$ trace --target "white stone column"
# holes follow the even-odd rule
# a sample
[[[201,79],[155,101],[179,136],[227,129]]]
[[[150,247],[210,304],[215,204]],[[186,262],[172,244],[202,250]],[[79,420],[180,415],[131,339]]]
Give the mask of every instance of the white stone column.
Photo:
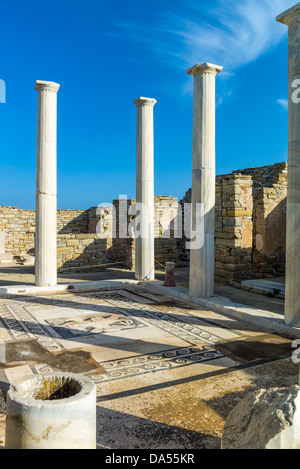
[[[140,97],[133,102],[137,107],[137,126],[136,149],[136,160],[137,164],[136,173],[136,201],[137,207],[135,231],[136,232],[135,249],[135,275],[137,280],[153,280],[155,276],[154,237],[154,147],[153,124],[153,108],[157,101],[155,99]]]
[[[36,264],[35,271],[35,283],[39,286],[53,286],[57,284],[57,173],[57,93],[60,86],[56,83],[44,81],[37,81],[35,88],[38,92],[37,142],[37,166],[36,189],[36,226],[35,249]]]
[[[300,216],[300,101],[299,97],[300,79],[300,2],[277,17],[277,21],[288,26],[289,58],[289,101],[288,134],[288,177],[286,226],[287,230],[286,243],[286,277],[285,300],[285,323],[289,325],[300,326]]]
[[[187,74],[194,76],[194,107],[193,140],[193,161],[192,184],[192,230],[194,237],[190,244],[190,269],[189,294],[193,297],[211,297],[214,292],[214,244],[215,222],[215,76],[222,71],[223,67],[207,63],[197,64],[188,70]]]

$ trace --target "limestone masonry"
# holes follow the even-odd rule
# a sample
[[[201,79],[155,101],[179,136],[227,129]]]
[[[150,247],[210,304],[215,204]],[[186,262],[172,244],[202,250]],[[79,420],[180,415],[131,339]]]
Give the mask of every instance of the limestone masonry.
[[[234,171],[233,174],[216,176],[215,261],[215,280],[224,283],[235,283],[247,278],[275,277],[284,275],[285,269],[285,249],[286,227],[285,215],[286,211],[287,179],[287,163],[279,163],[275,165]],[[181,203],[190,202],[191,191],[188,191]]]
[[[235,171],[231,174],[216,176],[215,247],[215,280],[224,283],[234,283],[246,279],[279,276],[285,275],[285,260],[287,173],[287,163],[278,163],[274,165]],[[126,237],[120,232],[119,221],[119,205],[125,202],[121,200],[113,200],[114,216],[111,207],[92,207],[86,210],[57,210],[57,221],[58,244],[57,253],[59,271],[95,269],[95,265],[118,262],[134,271],[135,259],[135,241],[129,227],[135,219],[135,199],[125,199],[129,229]],[[169,196],[154,196],[155,212],[155,253],[156,267],[162,268],[166,262],[177,262],[177,265],[188,263],[189,253],[185,248],[184,232],[181,239],[174,237],[174,220],[178,212],[178,198]],[[23,254],[34,254],[35,220],[35,211],[14,207],[0,206],[0,231],[5,231],[5,250],[17,259]],[[180,202],[180,206],[191,202],[191,189]],[[101,223],[101,235],[95,234]]]

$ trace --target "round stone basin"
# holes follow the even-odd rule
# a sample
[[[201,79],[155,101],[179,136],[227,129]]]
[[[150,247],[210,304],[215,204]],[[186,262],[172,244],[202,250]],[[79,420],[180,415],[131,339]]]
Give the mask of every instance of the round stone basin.
[[[16,383],[12,384],[7,394],[7,406],[5,448],[10,449],[95,449],[96,445],[96,387],[92,380],[82,375],[71,373],[51,373],[53,374],[39,375],[25,378]]]
[[[81,381],[65,375],[60,376],[54,375],[53,376],[37,377],[27,381],[18,386],[15,386],[16,391],[25,397],[36,400],[49,401],[61,399],[66,399],[76,395],[81,391],[83,387]]]

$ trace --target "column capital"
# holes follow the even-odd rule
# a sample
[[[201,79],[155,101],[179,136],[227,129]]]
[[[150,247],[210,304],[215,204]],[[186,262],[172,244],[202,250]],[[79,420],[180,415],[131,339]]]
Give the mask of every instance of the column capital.
[[[148,106],[154,107],[154,106],[157,102],[156,100],[152,98],[140,97],[135,100],[134,99],[134,103],[137,107],[141,107]]]
[[[200,74],[204,75],[205,74],[212,74],[216,76],[219,73],[224,69],[222,68],[224,67],[209,63],[199,63],[188,69],[186,73],[195,77],[196,76]]]
[[[54,82],[39,80],[36,81],[35,90],[40,91],[44,91],[55,92],[57,93],[60,87],[60,85]]]
[[[300,3],[298,3],[282,13],[276,17],[276,21],[277,21],[288,26],[290,26],[292,22],[300,20]]]

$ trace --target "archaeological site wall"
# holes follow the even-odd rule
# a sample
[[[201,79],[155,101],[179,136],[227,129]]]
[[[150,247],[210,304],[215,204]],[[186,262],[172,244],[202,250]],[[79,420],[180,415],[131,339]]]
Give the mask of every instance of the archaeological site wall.
[[[60,272],[71,271],[93,270],[97,266],[107,263],[112,264],[118,263],[134,271],[135,261],[135,241],[132,237],[133,231],[130,227],[134,223],[135,213],[135,200],[131,199],[126,201],[127,209],[127,219],[130,228],[124,237],[119,227],[119,206],[122,202],[115,200],[111,206],[97,207],[92,207],[87,210],[57,210],[57,231],[58,237],[57,242],[58,246],[57,253],[58,267]],[[34,256],[35,236],[35,210],[23,210],[18,207],[0,206],[0,231],[5,231],[5,251],[11,254],[17,259],[26,254]],[[177,198],[155,196],[158,221],[155,225],[155,256],[158,263],[163,267],[167,261],[176,261],[177,255],[177,240],[169,238],[169,227],[168,220],[165,216],[171,206],[176,210],[178,203]]]
[[[287,163],[279,163],[274,165],[235,171],[231,174],[216,176],[216,208],[215,231],[215,280],[224,283],[232,283],[239,282],[244,279],[283,276],[285,271],[286,208],[287,184]],[[191,202],[191,189],[180,203]]]
[[[244,279],[280,276],[284,275],[285,267],[286,206],[287,184],[287,163],[279,163],[274,165],[235,171],[231,174],[216,176],[215,244],[215,280],[224,283],[235,283]],[[134,271],[135,257],[135,242],[133,234],[133,226],[136,215],[135,199],[113,200],[111,206],[93,207],[86,210],[57,210],[58,266],[60,271],[94,269],[97,265],[119,263]],[[191,203],[191,189],[179,203],[177,198],[166,196],[155,196],[155,258],[157,267],[161,267],[171,260],[178,265],[188,265],[189,251],[185,249],[184,217],[186,204]],[[5,231],[5,250],[16,258],[23,254],[34,254],[35,218],[35,210],[25,210],[15,207],[0,206],[0,231]],[[119,223],[123,213],[126,218],[126,232]]]
[[[106,240],[100,238],[95,234],[82,234],[71,233],[67,234],[59,234],[57,240],[57,263],[59,272],[66,272],[79,271],[83,272],[92,270],[97,267],[100,270],[104,269],[106,264],[107,244]]]
[[[60,271],[73,268],[80,265],[86,267],[90,265],[106,262],[103,256],[102,248],[100,251],[94,250],[92,257],[91,252],[91,247],[88,247],[91,241],[91,236],[88,235],[89,219],[90,214],[88,210],[58,210],[57,214],[58,252],[58,266]],[[11,254],[17,259],[26,254],[34,256],[35,238],[35,210],[25,210],[15,207],[0,206],[0,231],[5,231],[5,252]],[[94,244],[97,244],[96,235],[92,235]]]
[[[109,261],[115,262],[122,259],[125,266],[133,271],[135,267],[135,243],[133,226],[137,215],[136,208],[136,201],[133,199],[128,199],[124,201],[116,200],[113,203],[114,208],[115,224],[110,210],[103,214],[103,226],[104,236],[108,238],[108,246],[107,257]],[[165,262],[176,262],[177,258],[177,240],[174,236],[174,219],[177,215],[178,211],[178,198],[169,196],[154,196],[155,214],[154,234],[155,238],[155,259],[157,267],[165,266]],[[128,227],[127,232],[123,232],[119,222],[122,217],[121,213],[123,205],[123,212],[127,218],[124,225]],[[108,234],[113,233],[113,237]],[[124,209],[124,202],[126,207]]]
[[[0,231],[5,231],[6,235],[5,246],[7,252],[17,256],[21,254],[29,253],[33,254],[34,248],[35,220],[35,210],[25,210],[15,207],[0,206]],[[58,234],[78,233],[88,233],[89,211],[81,210],[58,210],[57,215],[57,230]]]

